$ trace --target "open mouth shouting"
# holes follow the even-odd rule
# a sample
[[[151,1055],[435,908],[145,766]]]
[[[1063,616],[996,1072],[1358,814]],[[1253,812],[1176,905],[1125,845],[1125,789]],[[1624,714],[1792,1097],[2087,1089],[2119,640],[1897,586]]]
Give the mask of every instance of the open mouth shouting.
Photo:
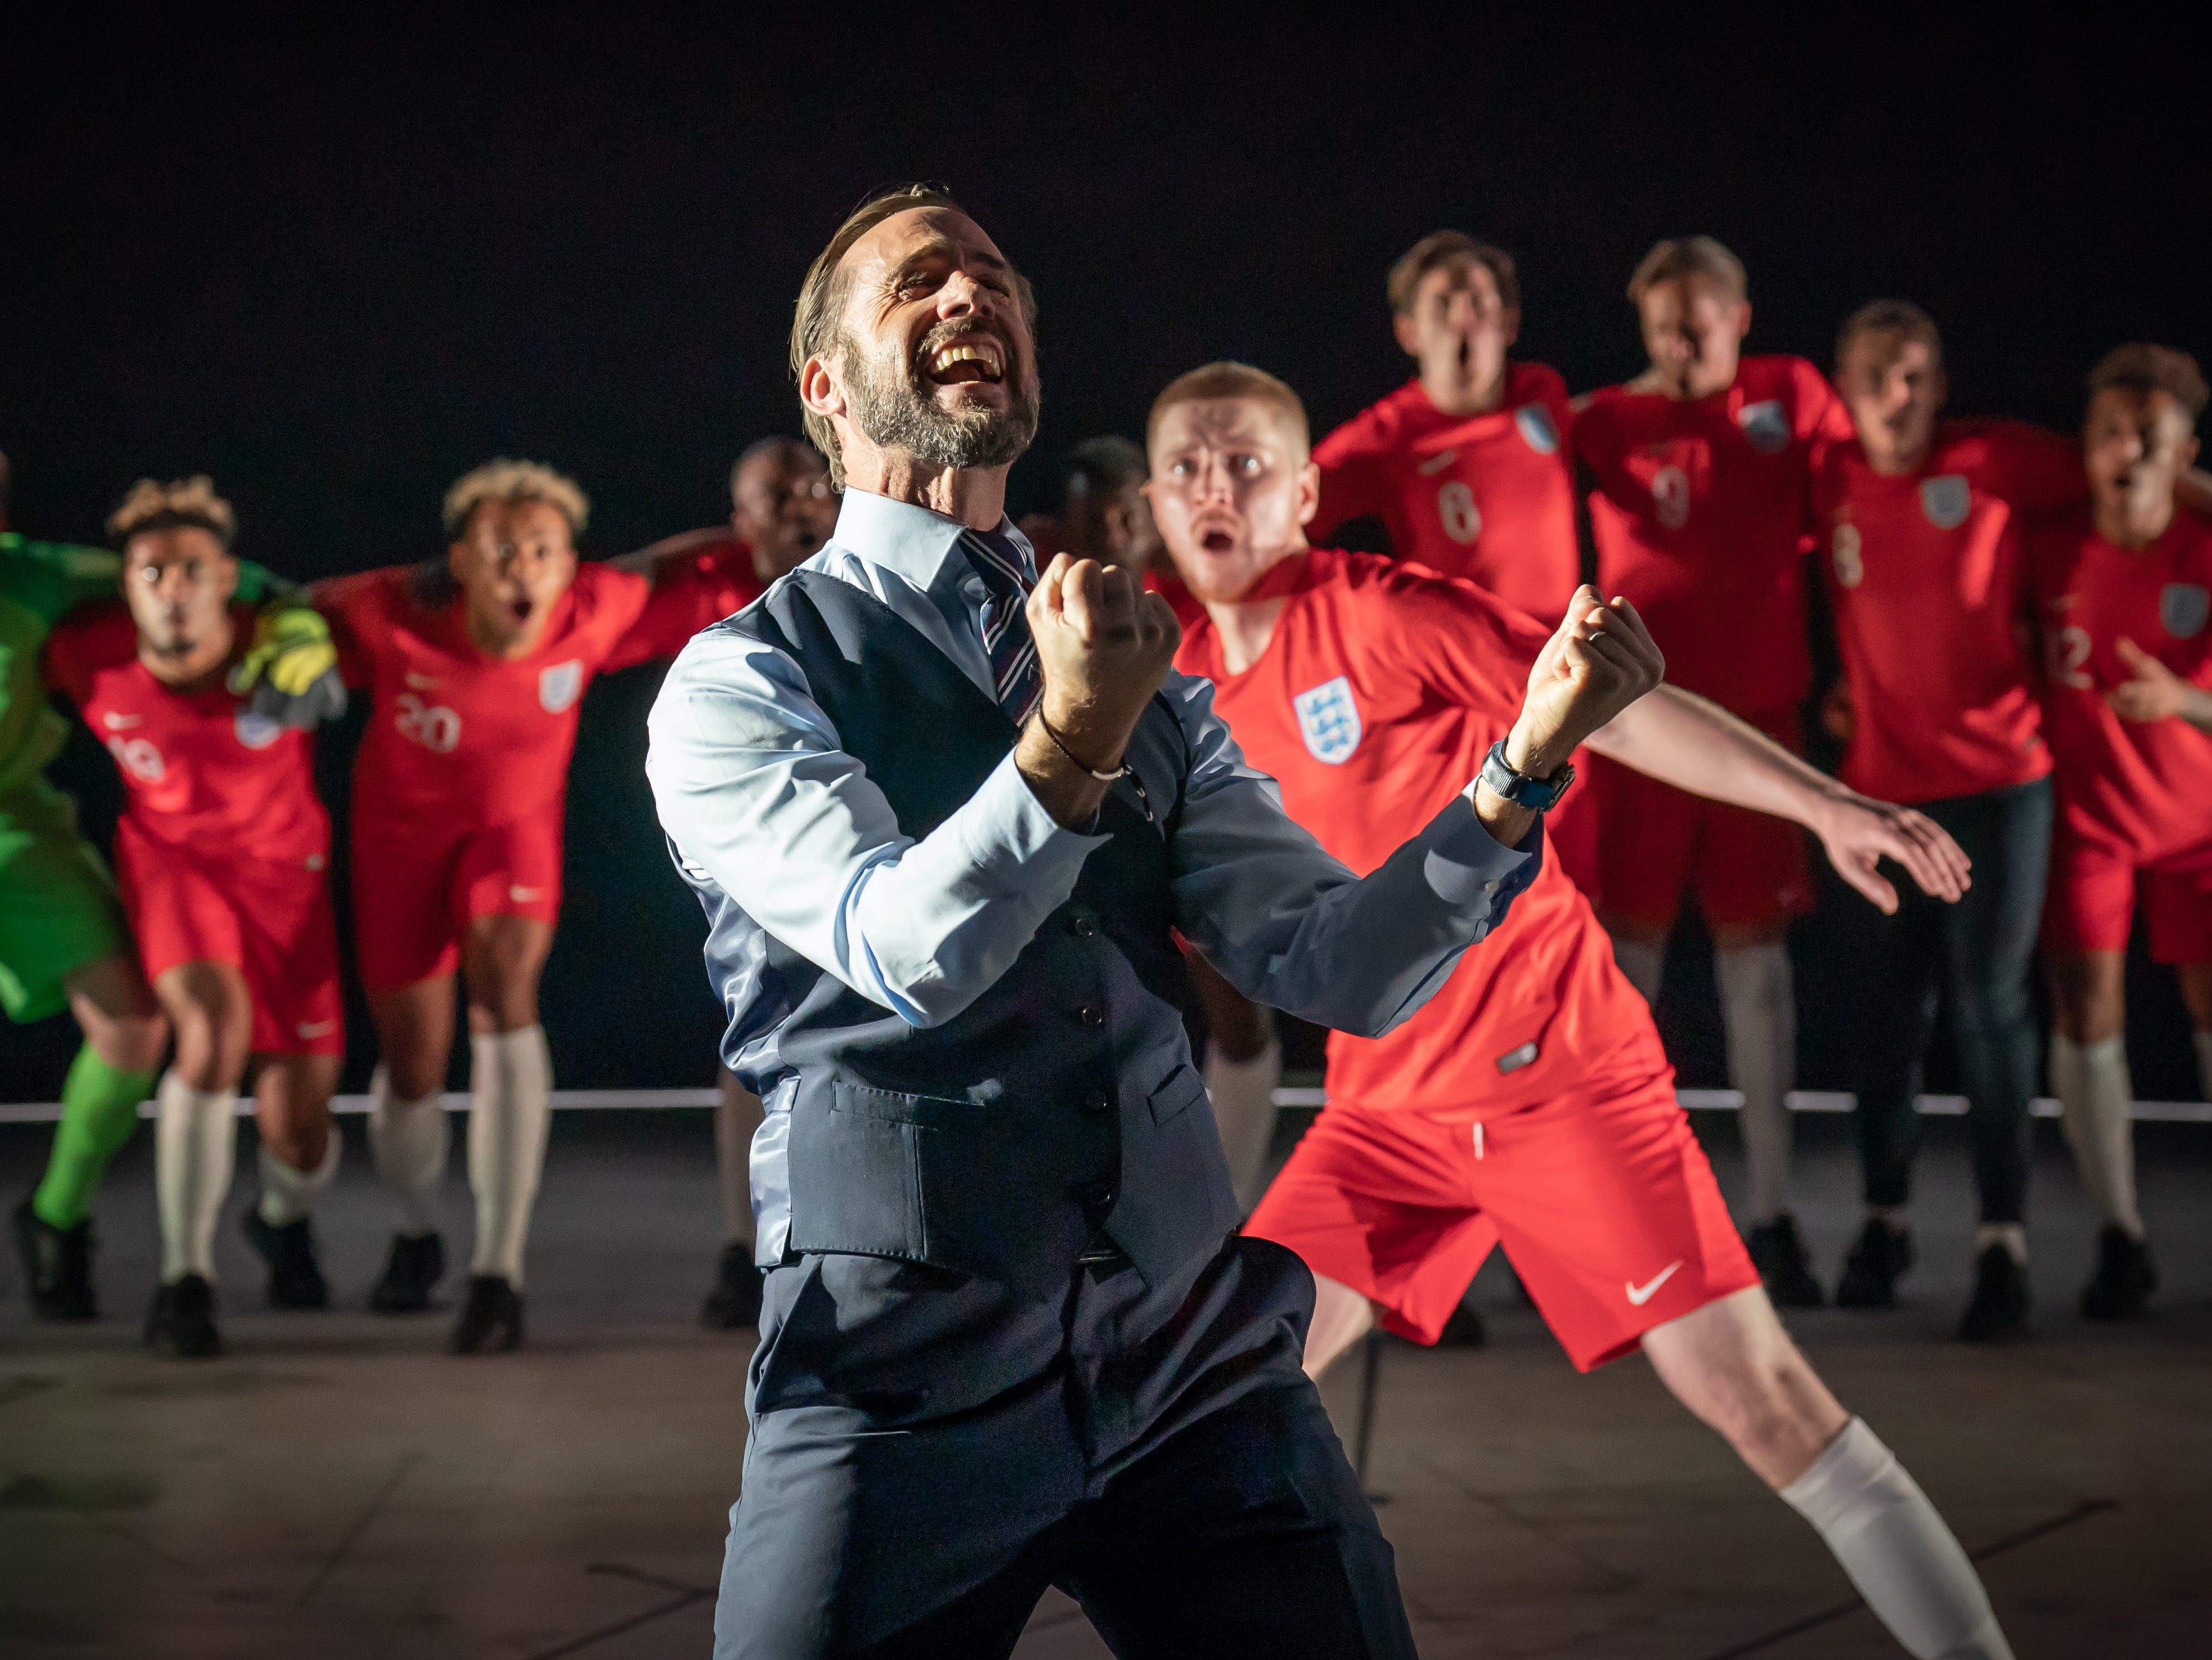
[[[516,597],[504,602],[503,607],[514,626],[520,629],[526,626],[535,610],[534,601],[526,597]]]
[[[981,382],[998,384],[1006,376],[1007,353],[1000,340],[982,331],[968,330],[941,341],[926,343],[920,357],[922,378],[933,384],[942,386]]]

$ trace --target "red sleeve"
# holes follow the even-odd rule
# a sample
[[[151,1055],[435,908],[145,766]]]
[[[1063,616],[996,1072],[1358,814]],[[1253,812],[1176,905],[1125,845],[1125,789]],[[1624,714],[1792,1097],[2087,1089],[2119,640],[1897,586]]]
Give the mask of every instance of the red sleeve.
[[[741,593],[727,557],[703,555],[663,573],[637,599],[637,606],[610,646],[599,671],[608,674],[662,657],[675,657],[696,634],[746,605],[751,595]],[[635,583],[647,581],[631,571],[605,571]],[[736,549],[747,560],[753,556],[750,549]],[[744,575],[753,575],[749,563]]]
[[[42,647],[41,670],[45,684],[82,708],[91,696],[93,678],[97,671],[136,656],[137,630],[125,602],[110,599],[80,606],[52,628]]]
[[[369,685],[374,673],[373,643],[386,632],[392,598],[410,567],[391,567],[327,579],[314,583],[309,589],[309,599],[328,625],[338,653],[341,676],[349,687],[358,689]]]
[[[76,613],[56,624],[48,634],[42,647],[40,666],[44,684],[50,690],[61,692],[81,708],[88,696],[88,671],[81,650],[85,623],[85,609],[80,608]]]
[[[1323,544],[1335,529],[1355,517],[1384,514],[1387,502],[1386,447],[1371,410],[1340,425],[1314,447],[1313,459],[1320,471],[1320,502],[1310,531],[1316,544]]]
[[[1374,611],[1367,636],[1382,643],[1397,666],[1449,702],[1510,725],[1524,701],[1528,672],[1553,631],[1542,623],[1499,602],[1473,583],[1395,568],[1364,583],[1361,596]]]
[[[2075,506],[2088,500],[2088,487],[2079,441],[2026,423],[2007,421],[1994,423],[1988,435],[1995,466],[1994,492],[2024,514],[2048,513]]]

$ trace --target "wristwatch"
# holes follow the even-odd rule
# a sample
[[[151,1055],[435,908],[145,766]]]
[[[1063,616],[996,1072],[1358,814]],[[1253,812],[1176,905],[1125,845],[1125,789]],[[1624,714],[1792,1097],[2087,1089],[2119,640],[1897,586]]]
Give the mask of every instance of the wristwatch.
[[[1576,777],[1572,763],[1565,764],[1549,778],[1536,778],[1518,771],[1506,760],[1504,739],[1500,739],[1490,749],[1480,774],[1480,781],[1505,800],[1540,814],[1555,806]]]

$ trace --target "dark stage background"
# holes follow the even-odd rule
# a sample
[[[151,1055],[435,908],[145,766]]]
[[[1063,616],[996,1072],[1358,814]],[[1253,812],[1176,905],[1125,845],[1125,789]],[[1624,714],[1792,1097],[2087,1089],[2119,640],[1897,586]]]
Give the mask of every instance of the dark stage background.
[[[1136,431],[1155,389],[1200,360],[1239,356],[1285,374],[1326,428],[1398,382],[1381,283],[1389,260],[1420,233],[1451,223],[1513,248],[1527,291],[1522,349],[1587,389],[1640,367],[1626,275],[1656,236],[1709,230],[1747,259],[1757,310],[1751,349],[1826,357],[1840,318],[1876,294],[1916,298],[1945,326],[1956,409],[2073,424],[2086,367],[2119,340],[2153,337],[2212,358],[2200,94],[2193,57],[2166,36],[1898,20],[1574,12],[1300,21],[1085,11],[1082,22],[931,9],[926,31],[834,8],[773,21],[546,8],[501,19],[380,16],[334,23],[16,19],[0,63],[0,446],[15,462],[15,525],[32,536],[88,540],[132,477],[209,471],[241,511],[241,550],[301,578],[436,553],[439,496],[465,467],[498,453],[544,458],[579,476],[596,500],[586,551],[605,556],[726,514],[725,469],[744,441],[798,425],[783,355],[791,301],[806,262],[867,186],[915,176],[950,182],[1037,283],[1047,392],[1038,452],[1015,471],[1016,511],[1048,505],[1057,455],[1097,431]],[[574,1086],[703,1083],[715,1024],[696,961],[698,913],[665,865],[639,768],[654,669],[603,682],[588,698],[569,803],[569,897],[544,1000],[562,1082]],[[1799,938],[1805,1082],[1839,1085],[1850,1024],[1825,912]],[[2132,1037],[2140,1094],[2197,1092],[2177,998],[2138,964]],[[1689,1082],[1718,1081],[1717,1028],[1687,929],[1664,1017]],[[62,1022],[0,1032],[1,1095],[51,1097],[76,1038]],[[118,794],[103,756],[81,740],[59,769],[103,834]],[[340,818],[356,719],[324,742],[325,782]],[[349,1087],[365,1079],[369,1048],[357,1007]]]

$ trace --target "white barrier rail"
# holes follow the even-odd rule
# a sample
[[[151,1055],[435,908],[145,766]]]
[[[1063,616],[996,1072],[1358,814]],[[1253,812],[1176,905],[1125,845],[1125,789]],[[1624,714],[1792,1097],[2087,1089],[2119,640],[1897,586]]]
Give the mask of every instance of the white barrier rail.
[[[551,1098],[555,1110],[647,1110],[712,1107],[719,1098],[714,1088],[614,1091],[556,1091]],[[2212,1123],[2212,1102],[2135,1102],[2132,1116],[2136,1122]],[[1855,1099],[1849,1092],[1799,1091],[1786,1097],[1789,1108],[1795,1112],[1840,1114],[1850,1111]],[[1741,1110],[1742,1097],[1735,1090],[1679,1090],[1680,1104],[1692,1110]],[[0,1104],[0,1123],[52,1122],[61,1116],[58,1103]],[[1277,1107],[1317,1108],[1326,1104],[1326,1091],[1318,1087],[1276,1088],[1273,1098]],[[1967,1110],[1966,1098],[1959,1096],[1922,1095],[1915,1107],[1923,1116],[1962,1116]],[[357,1094],[334,1097],[333,1110],[343,1114],[367,1114],[372,1098]],[[2060,1116],[2059,1104],[2051,1098],[2039,1098],[2031,1104],[2033,1116],[2054,1119]],[[447,1092],[442,1101],[448,1112],[467,1110],[470,1097],[465,1092]],[[142,1119],[154,1116],[154,1104],[149,1100],[139,1106]],[[240,1116],[250,1116],[253,1106],[249,1097],[239,1103]]]

